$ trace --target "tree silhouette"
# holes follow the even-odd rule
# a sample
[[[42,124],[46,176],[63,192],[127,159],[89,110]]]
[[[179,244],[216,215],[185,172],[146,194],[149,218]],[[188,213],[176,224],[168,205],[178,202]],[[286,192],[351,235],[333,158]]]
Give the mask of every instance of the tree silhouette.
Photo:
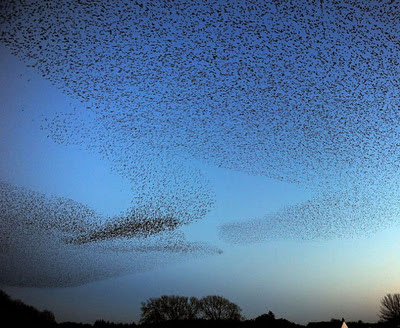
[[[242,310],[239,306],[231,302],[227,299],[221,296],[206,296],[199,300],[199,309],[204,319],[217,320],[239,320],[242,318],[240,314]]]
[[[181,320],[194,319],[197,317],[198,309],[198,301],[195,297],[190,298],[182,296],[170,296],[164,295],[158,298],[151,298],[145,302],[141,302],[141,318],[140,322],[148,324],[172,320]]]
[[[241,308],[227,299],[221,296],[207,296],[200,299],[193,297],[190,298],[182,296],[170,296],[164,295],[158,298],[152,298],[142,303],[141,310],[141,318],[140,323],[145,324],[150,324],[169,321],[199,319],[214,320],[239,320],[242,318],[240,314]]]
[[[400,323],[400,294],[388,294],[382,298],[379,317],[384,321],[389,322],[389,323],[399,325]]]
[[[12,325],[8,325],[8,327],[19,327],[17,326],[26,327],[55,327],[56,325],[54,314],[48,310],[40,311],[33,307],[25,304],[21,301],[17,300],[13,300],[4,292],[0,289],[0,324],[1,326],[1,321],[4,322],[12,323]]]

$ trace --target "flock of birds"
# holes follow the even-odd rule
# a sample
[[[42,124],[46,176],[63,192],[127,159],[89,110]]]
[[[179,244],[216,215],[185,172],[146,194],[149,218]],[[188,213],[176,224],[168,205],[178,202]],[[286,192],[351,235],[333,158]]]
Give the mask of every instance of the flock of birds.
[[[183,253],[198,257],[210,254],[218,254],[222,251],[214,246],[204,243],[187,241],[182,233],[176,230],[177,220],[152,219],[147,221],[138,213],[125,213],[112,218],[105,218],[84,204],[68,199],[53,196],[49,197],[40,193],[0,181],[0,209],[1,217],[0,260],[2,264],[0,272],[1,284],[28,287],[51,287],[71,286],[88,283],[94,280],[104,279],[151,268],[158,265],[178,261]]]
[[[100,154],[111,162],[114,170],[130,181],[135,195],[131,207],[119,216],[104,218],[84,205],[68,200],[50,198],[3,183],[0,202],[1,246],[0,260],[10,264],[0,272],[0,281],[17,285],[60,285],[81,283],[134,270],[140,264],[139,256],[150,256],[159,251],[175,255],[185,253],[220,253],[219,249],[206,244],[187,242],[178,230],[181,226],[204,218],[216,201],[203,164],[291,182],[316,192],[315,198],[301,204],[291,205],[261,218],[226,224],[220,227],[221,239],[243,243],[281,238],[298,238],[305,239],[347,237],[375,231],[398,222],[399,137],[400,3],[391,0],[375,1],[331,0],[271,1],[152,1],[48,0],[34,1],[22,0],[0,2],[0,40],[14,55],[71,97],[82,102],[82,108],[58,113],[44,121],[42,127],[54,141],[64,144],[77,144]],[[28,246],[40,239],[51,254],[39,262],[36,279],[32,278]],[[52,259],[60,265],[70,263],[71,252],[81,259],[75,273],[59,278],[51,267]],[[88,270],[85,264],[96,266],[95,260],[87,260],[88,253],[115,259],[127,256],[119,265]],[[23,238],[28,230],[31,240]]]
[[[384,229],[398,225],[400,214],[400,188],[387,190],[383,188],[377,192],[377,189],[359,190],[355,188],[331,192],[323,192],[305,202],[287,206],[275,212],[269,213],[263,217],[242,221],[232,222],[222,225],[219,232],[221,239],[231,243],[244,244],[275,240],[322,240],[347,239],[362,235],[369,236]]]

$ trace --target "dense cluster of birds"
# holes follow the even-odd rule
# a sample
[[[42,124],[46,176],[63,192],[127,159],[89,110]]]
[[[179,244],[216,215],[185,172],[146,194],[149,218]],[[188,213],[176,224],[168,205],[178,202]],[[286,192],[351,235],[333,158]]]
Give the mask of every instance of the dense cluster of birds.
[[[222,253],[219,249],[206,243],[187,241],[181,232],[174,230],[176,222],[170,218],[155,218],[147,222],[137,213],[125,213],[113,218],[105,218],[83,204],[72,200],[53,196],[49,196],[4,182],[0,182],[0,210],[1,216],[0,225],[1,229],[0,242],[0,283],[7,285],[34,287],[55,287],[76,285],[129,273],[145,270],[158,265],[180,260],[182,256],[199,256]]]
[[[229,241],[264,240],[272,237],[301,236],[307,239],[372,231],[393,222],[391,214],[397,213],[396,202],[399,144],[399,84],[400,4],[396,1],[311,0],[293,1],[150,1],[48,0],[34,1],[0,2],[0,40],[19,58],[67,94],[81,101],[86,108],[57,113],[43,122],[43,127],[52,139],[62,144],[78,144],[97,152],[112,162],[115,170],[130,180],[135,197],[130,208],[121,216],[107,219],[99,225],[91,221],[82,231],[74,227],[75,233],[63,239],[67,245],[85,247],[122,238],[133,240],[168,234],[174,236],[180,226],[205,217],[212,207],[214,196],[201,163],[295,183],[316,190],[317,197],[305,203],[291,206],[260,219],[221,226],[221,235]],[[381,206],[390,208],[384,216]]]

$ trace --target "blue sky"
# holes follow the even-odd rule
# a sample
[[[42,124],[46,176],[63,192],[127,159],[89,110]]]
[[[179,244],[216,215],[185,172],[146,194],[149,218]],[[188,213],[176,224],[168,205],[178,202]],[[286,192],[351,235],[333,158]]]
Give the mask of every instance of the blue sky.
[[[130,61],[102,62],[105,71],[93,72],[88,59],[77,73],[50,69],[64,66],[34,48],[46,65],[35,68],[26,67],[30,59],[22,49],[17,57],[4,42],[0,48],[1,79],[0,179],[5,182],[49,196],[62,197],[84,204],[101,215],[102,220],[117,220],[121,212],[154,201],[163,210],[188,215],[177,235],[128,240],[125,244],[108,244],[107,240],[77,249],[90,256],[111,245],[143,247],[162,244],[178,235],[177,243],[198,243],[194,251],[188,253],[135,251],[133,257],[126,258],[121,247],[121,271],[112,273],[113,278],[102,280],[100,275],[80,283],[81,257],[65,259],[66,271],[77,271],[69,287],[61,286],[67,280],[56,280],[50,257],[40,258],[40,247],[32,251],[39,260],[36,274],[28,275],[29,267],[16,257],[19,252],[6,254],[16,269],[12,285],[0,281],[6,292],[37,307],[52,310],[58,319],[89,322],[101,318],[118,321],[138,321],[141,301],[164,294],[199,296],[220,294],[242,306],[245,316],[251,318],[271,310],[278,316],[302,323],[334,317],[376,322],[380,298],[390,292],[396,292],[400,267],[397,263],[399,249],[397,191],[397,135],[395,110],[398,76],[384,77],[399,52],[390,43],[381,61],[373,46],[363,49],[365,39],[352,32],[345,36],[357,41],[337,43],[338,59],[330,52],[331,40],[341,40],[339,28],[323,46],[314,48],[308,53],[291,39],[287,42],[271,27],[270,33],[278,37],[277,41],[264,42],[265,34],[255,41],[248,26],[261,8],[242,10],[243,1],[237,8],[229,7],[221,22],[239,22],[220,33],[232,36],[214,50],[206,50],[216,39],[202,43],[220,27],[211,25],[179,42],[186,24],[194,23],[180,15],[180,6],[172,16],[179,22],[153,21],[160,27],[177,32],[168,37],[164,34],[150,37],[152,12],[157,6],[150,7],[149,21],[136,19],[138,35],[133,43],[142,53],[134,53]],[[118,74],[105,82],[97,82],[96,77],[112,73],[117,66],[127,71],[135,58],[141,63],[130,71],[142,84],[132,81],[118,85]],[[372,16],[380,27],[368,31],[374,43],[389,24],[373,12],[366,16],[348,4],[347,10],[361,21]],[[303,22],[292,23],[290,6],[278,9],[288,14],[283,21],[283,31],[300,31]],[[195,62],[171,65],[175,60],[160,62],[151,57],[162,52]],[[346,74],[340,66],[322,66],[318,51],[330,61],[348,59]],[[305,20],[313,20],[320,9],[309,3],[304,13]],[[179,54],[176,49],[192,44],[198,36],[200,46]],[[320,92],[309,85],[326,73]],[[271,106],[271,112],[251,113],[260,104]],[[305,100],[296,105],[307,110],[286,112],[303,95]],[[251,72],[255,69],[272,72],[268,79]],[[213,55],[222,61],[206,65],[202,61]],[[99,272],[110,270],[114,262],[99,264]],[[131,43],[122,36],[111,41],[125,46]],[[304,68],[304,58],[310,57],[315,68]],[[304,56],[296,62],[286,56],[292,52]],[[187,82],[187,68],[193,69],[193,82]],[[215,2],[196,9],[215,10]],[[350,65],[366,69],[355,75]],[[77,52],[90,58],[93,49]],[[310,28],[311,43],[319,30]],[[9,36],[11,48],[21,42]],[[137,92],[137,98],[124,96],[124,92]],[[272,47],[270,51],[258,50],[257,45]],[[93,97],[86,103],[82,91]],[[264,83],[267,90],[248,81]],[[370,59],[353,59],[355,53]],[[240,32],[245,41],[232,37]],[[113,146],[113,153],[100,151]],[[215,24],[220,21],[213,16],[209,20]],[[117,55],[126,55],[126,50],[118,50]],[[73,85],[73,77],[83,79]],[[99,105],[105,107],[102,112],[94,108]],[[343,51],[345,45],[357,48]],[[369,70],[377,64],[375,75]],[[297,36],[307,38],[304,30]],[[41,74],[47,66],[51,73]],[[344,12],[335,15],[348,18]],[[205,204],[192,204],[203,199]],[[111,31],[115,28],[111,15]],[[265,22],[274,19],[265,15]]]

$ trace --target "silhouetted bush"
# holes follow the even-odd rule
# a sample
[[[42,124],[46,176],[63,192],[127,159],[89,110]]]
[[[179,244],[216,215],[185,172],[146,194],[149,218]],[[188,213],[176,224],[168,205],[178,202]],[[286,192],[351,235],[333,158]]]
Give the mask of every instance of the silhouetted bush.
[[[263,314],[254,319],[255,323],[256,322],[262,323],[260,322],[266,323],[270,323],[276,320],[275,315],[272,311],[270,311],[266,314]]]
[[[256,328],[260,327],[283,328],[290,328],[305,327],[291,322],[285,319],[276,319],[275,314],[271,311],[270,310],[267,314],[263,314],[257,317],[253,320],[251,320],[252,322],[252,327]]]
[[[107,321],[101,320],[96,320],[93,326],[95,328],[125,328],[136,327],[136,324],[134,323],[129,323],[131,324],[125,323],[115,323]]]
[[[64,322],[57,325],[59,326],[56,327],[67,328],[90,328],[93,326],[89,324],[78,323],[72,322]]]
[[[235,320],[215,320],[195,319],[190,320],[173,320],[151,324],[143,324],[139,326],[146,328],[215,328],[243,328],[247,327],[245,323],[241,321]]]

